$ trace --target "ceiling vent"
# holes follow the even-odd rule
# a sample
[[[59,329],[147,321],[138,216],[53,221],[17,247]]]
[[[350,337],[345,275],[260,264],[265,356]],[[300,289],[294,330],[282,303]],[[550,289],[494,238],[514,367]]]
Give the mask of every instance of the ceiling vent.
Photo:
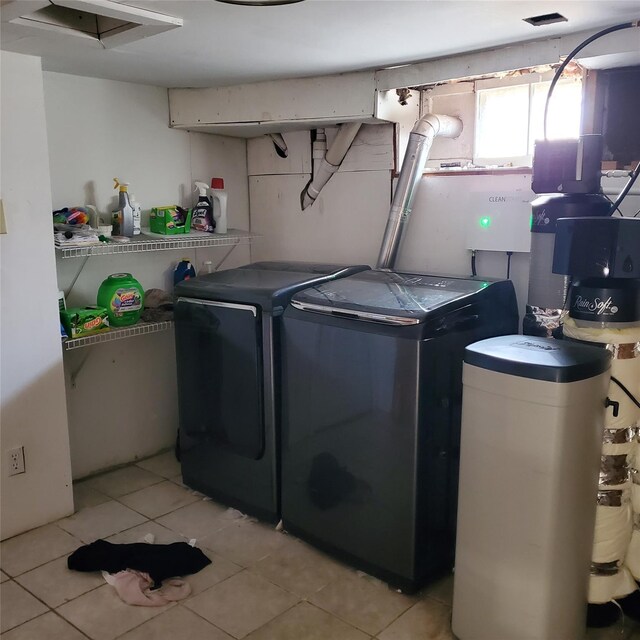
[[[527,18],[523,20],[533,26],[541,26],[561,22],[566,22],[569,20],[567,18],[558,13],[550,13],[548,14],[544,14]]]
[[[182,19],[127,5],[111,0],[0,0],[1,10],[1,17],[3,28],[25,36],[75,37],[79,43],[102,48],[113,48],[146,38],[183,25]]]

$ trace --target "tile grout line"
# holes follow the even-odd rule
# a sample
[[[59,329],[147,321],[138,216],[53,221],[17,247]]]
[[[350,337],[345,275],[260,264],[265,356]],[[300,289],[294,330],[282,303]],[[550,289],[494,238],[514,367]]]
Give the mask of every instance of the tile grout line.
[[[139,628],[145,624],[150,622],[181,605],[176,600],[168,605],[162,605],[166,607],[166,610],[161,612],[150,618],[139,623],[122,633],[113,638],[113,640],[117,640],[125,636],[134,630]],[[144,607],[147,608],[161,608],[159,607]],[[128,605],[131,606],[137,606],[135,605]]]
[[[105,501],[111,499],[108,495],[103,492],[99,491],[99,490],[89,486],[87,486],[88,489],[97,493],[106,499]],[[82,480],[78,482],[77,483],[72,481],[72,492],[74,488],[75,487],[88,481],[90,480]],[[78,510],[81,510],[89,507],[82,507],[82,508]],[[74,509],[75,507],[75,497],[74,499]],[[95,506],[99,506],[97,505],[92,505]],[[73,512],[76,513],[76,511]]]
[[[244,639],[249,636],[294,608],[306,600],[295,594],[269,581],[265,578],[262,578],[271,584],[292,595],[299,599],[298,601],[259,627],[248,633],[243,636]],[[239,575],[243,572],[247,572],[256,577],[256,574],[250,572],[249,568],[243,567],[240,571],[224,579],[201,592],[194,597],[196,597],[212,589],[234,577]],[[200,615],[197,611],[193,610],[180,602],[179,605],[183,606],[200,618],[237,640],[236,636],[216,625],[209,620]]]
[[[55,609],[52,609],[52,612],[65,622],[78,631],[83,636],[90,639],[90,637],[69,620],[68,620],[63,616]],[[95,587],[98,588],[100,587]]]
[[[178,606],[181,606],[186,609],[200,619],[211,625],[215,628],[219,630],[233,638],[236,638],[234,636],[209,620],[200,615],[198,612],[190,608],[182,603],[185,602],[190,598],[186,598],[185,600],[178,603]],[[216,586],[225,582],[235,575],[239,575],[242,571],[246,571],[246,569],[242,569],[242,570],[222,580],[211,587],[201,592],[204,593],[210,589]],[[196,594],[195,598],[201,594]]]
[[[189,506],[190,504],[194,504],[197,500],[192,501],[192,502],[185,505],[181,505],[165,513],[159,514],[155,516],[150,517],[143,513],[137,510],[133,507],[121,501],[121,499],[143,490],[149,488],[153,486],[158,486],[163,483],[160,482],[143,488],[124,495],[117,498],[110,499],[116,501],[121,504],[127,508],[132,510],[146,518],[150,521],[156,521],[156,519],[161,518],[170,514],[182,508]],[[190,489],[177,485],[170,480],[165,478],[163,481],[168,482],[179,487],[191,495],[194,495]],[[159,523],[155,523],[161,526],[164,526]]]
[[[24,589],[34,597],[40,601],[52,611],[56,611],[58,608],[63,606],[97,589],[101,588],[104,584],[108,584],[105,580],[103,584],[101,584],[93,587],[69,600],[66,600],[60,604],[56,608],[49,605],[37,595],[28,588],[21,583],[16,580],[14,580],[18,585]],[[60,557],[53,560],[51,562],[58,560],[64,556],[60,556]],[[24,575],[30,572],[26,572],[20,575]],[[40,567],[35,567],[40,568],[46,565],[40,565]]]
[[[0,568],[10,579],[15,581],[15,579],[24,575],[25,574],[42,567],[52,562],[68,555],[74,551],[66,552],[58,556],[51,558],[45,562],[34,566],[13,576],[8,573],[6,569],[0,566]],[[84,545],[85,543],[75,536],[61,527],[56,527],[76,540],[80,546]],[[57,526],[57,522],[58,521],[41,526],[44,527],[52,525]],[[42,527],[38,527],[27,532],[25,534],[35,530]],[[12,538],[6,539],[11,541]],[[23,534],[17,534],[20,535],[25,535]]]
[[[346,620],[336,613],[328,610],[318,603],[310,602],[312,604],[323,611],[339,619],[345,623],[370,636],[374,638],[388,628],[394,622],[405,613],[414,607],[420,601],[416,601],[395,617],[392,622],[373,634],[372,634],[358,626],[357,626]],[[331,584],[331,581],[330,583],[321,588],[315,595]],[[385,586],[391,591],[392,591],[388,584],[382,581]],[[354,569],[354,573],[358,571]]]
[[[18,630],[19,628],[24,626],[50,613],[55,615],[77,631],[85,638],[91,639],[83,632],[79,629],[72,623],[66,619],[62,616],[54,609],[49,608],[49,610],[17,625],[8,629],[6,629],[2,632],[1,636],[5,636],[7,633]]]
[[[242,638],[247,637],[265,627],[269,624],[276,620],[290,611],[299,605],[302,601],[300,598],[296,603],[289,607],[288,608],[272,618],[268,621],[256,629],[247,634]]]
[[[424,598],[421,598],[415,602],[409,607],[399,614],[387,625],[382,629],[376,633],[374,637],[378,636],[386,630],[397,621],[404,615],[410,611],[421,602]],[[451,609],[450,606],[446,608]],[[451,626],[449,623],[449,627]],[[437,603],[442,604],[443,603]]]
[[[168,479],[160,476],[156,474],[152,474],[157,477],[157,481],[149,483],[149,484],[120,495],[118,496],[112,496],[105,492],[95,488],[89,487],[91,489],[106,496],[110,500],[119,501],[119,498],[122,498],[147,488],[158,485],[164,481],[169,481]],[[80,513],[82,510],[94,507],[84,507],[84,508],[75,513]],[[151,473],[144,469],[140,468],[142,470]],[[93,505],[96,506],[101,506],[99,505]]]
[[[15,580],[12,579],[2,584],[10,582],[14,582],[17,586],[23,589],[33,597],[47,608],[47,611],[37,615],[9,629],[5,629],[2,634],[3,635],[9,631],[17,628],[28,622],[44,615],[50,611],[52,611],[52,608],[37,596]]]

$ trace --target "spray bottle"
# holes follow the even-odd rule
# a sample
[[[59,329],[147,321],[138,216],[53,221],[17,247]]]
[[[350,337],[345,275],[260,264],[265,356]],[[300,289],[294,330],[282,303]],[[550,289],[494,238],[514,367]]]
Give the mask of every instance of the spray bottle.
[[[133,208],[129,200],[128,187],[128,183],[121,182],[116,178],[114,178],[114,189],[119,189],[119,198],[118,209],[115,218],[117,217],[117,235],[131,237],[134,235],[134,215]]]
[[[200,182],[195,182],[195,185],[199,192],[199,199],[192,213],[192,227],[199,231],[214,232],[215,224],[213,218],[212,204],[207,195],[207,184]]]

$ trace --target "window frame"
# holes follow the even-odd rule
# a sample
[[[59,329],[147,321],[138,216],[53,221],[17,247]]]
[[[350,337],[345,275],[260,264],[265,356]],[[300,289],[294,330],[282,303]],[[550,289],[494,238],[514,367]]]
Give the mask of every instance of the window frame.
[[[520,168],[532,168],[533,154],[529,153],[521,156],[489,157],[476,156],[478,146],[480,107],[480,98],[482,91],[517,86],[528,85],[528,102],[526,138],[527,142],[527,151],[529,151],[529,142],[531,134],[531,109],[533,97],[534,85],[552,81],[554,71],[542,73],[532,73],[521,76],[483,79],[476,81],[474,90],[476,95],[473,152],[473,164],[487,168],[507,167]],[[559,83],[566,84],[570,82],[580,82],[582,89],[582,99],[584,103],[584,77],[569,77],[560,79]],[[582,109],[579,117],[582,123]]]

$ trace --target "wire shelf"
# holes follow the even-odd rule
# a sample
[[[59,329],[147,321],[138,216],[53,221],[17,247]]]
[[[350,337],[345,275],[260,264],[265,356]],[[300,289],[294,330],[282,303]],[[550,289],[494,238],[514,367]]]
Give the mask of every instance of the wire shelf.
[[[121,244],[112,242],[82,247],[55,247],[63,259],[103,255],[185,249],[235,245],[242,244],[249,244],[260,236],[244,231],[231,229],[225,234],[215,234],[200,232],[192,232],[186,235],[174,236],[162,236],[158,234],[145,234],[132,238],[130,242]]]
[[[163,321],[165,322],[145,323],[140,323],[127,327],[107,331],[89,336],[64,340],[63,345],[65,350],[71,350],[122,339],[142,335],[150,334],[170,330],[173,326],[173,321]]]

